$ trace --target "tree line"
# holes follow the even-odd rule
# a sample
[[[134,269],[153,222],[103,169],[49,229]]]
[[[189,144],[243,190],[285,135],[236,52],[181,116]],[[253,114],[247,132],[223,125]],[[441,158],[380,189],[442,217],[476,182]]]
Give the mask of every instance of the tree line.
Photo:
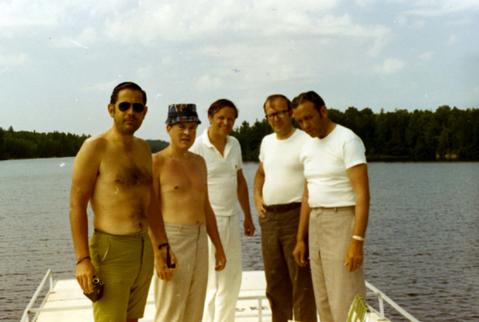
[[[7,130],[0,128],[0,160],[11,159],[39,158],[54,157],[64,157],[76,155],[83,142],[88,136],[84,135],[79,136],[74,134],[57,132],[47,133],[42,133],[26,131],[14,131],[12,127]]]
[[[16,131],[10,126],[8,130],[5,130],[0,127],[0,160],[15,159],[37,158],[66,157],[75,156],[83,143],[90,135],[79,135],[68,133],[54,132],[48,133],[44,133],[25,131]],[[153,153],[156,152],[167,146],[167,142],[160,140],[147,140]]]
[[[467,161],[479,161],[479,108],[461,109],[448,106],[439,106],[436,111],[422,110],[416,110],[412,112],[402,109],[389,112],[374,113],[369,107],[359,110],[354,107],[350,107],[344,112],[334,109],[328,109],[330,119],[351,129],[361,137],[366,147],[366,153],[368,161],[440,161],[444,160]],[[266,120],[257,120],[251,125],[245,121],[232,133],[241,142],[244,161],[257,161],[261,139],[272,131]]]
[[[368,107],[361,110],[351,106],[344,112],[334,109],[329,109],[329,117],[334,121],[351,129],[361,137],[366,147],[366,153],[369,161],[430,161],[441,160],[479,161],[479,108],[459,109],[455,107],[441,106],[434,111],[424,110],[415,110],[411,112],[401,109],[390,112],[373,113]],[[58,132],[42,133],[23,131],[14,131],[12,127],[7,130],[0,128],[0,160],[11,159],[55,157],[66,157],[75,155],[88,135],[79,135]],[[240,140],[244,161],[257,161],[261,139],[272,131],[266,120],[257,120],[251,125],[245,120],[231,134]],[[166,142],[159,140],[147,140],[154,153],[167,146]]]

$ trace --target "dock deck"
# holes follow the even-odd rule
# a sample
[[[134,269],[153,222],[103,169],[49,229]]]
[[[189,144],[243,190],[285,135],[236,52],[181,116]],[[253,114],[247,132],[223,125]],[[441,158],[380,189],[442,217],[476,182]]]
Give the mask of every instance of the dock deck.
[[[85,297],[75,279],[55,280],[51,271],[48,271],[36,291],[26,309],[20,322],[93,322],[92,307],[91,301]],[[236,321],[241,322],[271,322],[271,310],[265,294],[266,283],[263,271],[247,271],[243,273],[240,295],[236,307]],[[384,300],[396,309],[400,308],[402,314],[412,322],[419,322],[372,285],[367,283],[368,291],[378,298],[378,310],[369,305],[368,322],[391,322],[384,315]],[[153,322],[155,308],[154,301],[153,287],[150,287],[144,318],[139,321],[144,322]]]

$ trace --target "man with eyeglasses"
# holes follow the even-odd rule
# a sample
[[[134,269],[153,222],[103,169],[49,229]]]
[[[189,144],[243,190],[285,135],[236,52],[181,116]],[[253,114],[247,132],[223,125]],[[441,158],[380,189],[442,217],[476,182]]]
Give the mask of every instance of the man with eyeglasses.
[[[167,260],[167,248],[157,250],[154,256],[148,232],[149,227],[152,242],[160,245],[168,243],[161,215],[156,209],[151,197],[153,191],[152,180],[152,160],[150,148],[145,141],[134,136],[134,132],[139,128],[147,112],[146,101],[146,93],[136,83],[124,82],[116,86],[111,95],[108,111],[113,120],[113,126],[104,133],[86,140],[79,151],[74,162],[70,198],[70,219],[72,236],[76,257],[76,278],[85,294],[94,294],[93,280],[99,278],[103,283],[103,295],[93,303],[94,321],[101,321],[138,321],[143,315],[153,270],[154,259],[157,267],[163,267]],[[89,202],[93,211],[93,220],[94,232],[89,244],[87,209]]]
[[[293,127],[291,104],[290,100],[283,95],[276,94],[268,97],[263,106],[267,121],[274,132],[264,137],[261,144],[259,158],[260,162],[255,176],[254,187],[254,198],[261,228],[263,259],[267,285],[266,292],[272,311],[272,321],[277,322],[286,322],[294,317],[294,320],[305,322],[317,321],[317,317],[310,271],[309,267],[299,267],[295,262],[292,254],[296,241],[304,179],[302,166],[299,155],[302,147],[309,138],[307,134],[300,130]]]

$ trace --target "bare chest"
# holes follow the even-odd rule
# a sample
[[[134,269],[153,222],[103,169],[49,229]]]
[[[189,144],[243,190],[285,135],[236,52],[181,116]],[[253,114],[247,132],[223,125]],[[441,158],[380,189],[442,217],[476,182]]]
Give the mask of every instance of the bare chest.
[[[177,192],[200,191],[206,184],[206,177],[197,166],[197,165],[191,162],[179,162],[172,160],[166,162],[161,170],[161,175],[160,179],[162,191],[167,192]]]
[[[129,157],[110,158],[103,161],[101,166],[99,175],[102,180],[107,183],[113,184],[118,188],[128,189],[129,188],[150,186],[152,182],[151,166],[143,160],[129,156]]]

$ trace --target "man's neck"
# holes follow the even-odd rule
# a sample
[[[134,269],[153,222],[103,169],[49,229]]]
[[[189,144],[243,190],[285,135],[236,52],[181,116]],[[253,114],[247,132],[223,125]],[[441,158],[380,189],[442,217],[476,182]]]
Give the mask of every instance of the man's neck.
[[[214,145],[225,145],[226,143],[226,137],[221,134],[217,133],[216,133],[209,128],[208,127],[207,133],[209,141]]]
[[[168,155],[173,158],[177,159],[181,159],[187,157],[188,155],[188,149],[185,149],[174,146],[171,143],[167,148]]]
[[[287,139],[291,136],[292,136],[295,131],[295,129],[292,125],[291,128],[284,132],[285,133],[275,132],[277,140],[283,140]]]
[[[116,127],[113,127],[108,131],[112,138],[116,140],[120,141],[125,144],[130,144],[134,141],[135,137],[134,137],[133,133],[123,133],[119,131],[118,130]]]
[[[208,138],[210,142],[217,150],[222,156],[224,153],[227,141],[227,137],[225,137],[221,134],[215,133],[209,128],[207,131]]]
[[[329,119],[325,130],[323,133],[320,133],[319,138],[322,139],[326,138],[335,128],[337,124],[331,121]]]

